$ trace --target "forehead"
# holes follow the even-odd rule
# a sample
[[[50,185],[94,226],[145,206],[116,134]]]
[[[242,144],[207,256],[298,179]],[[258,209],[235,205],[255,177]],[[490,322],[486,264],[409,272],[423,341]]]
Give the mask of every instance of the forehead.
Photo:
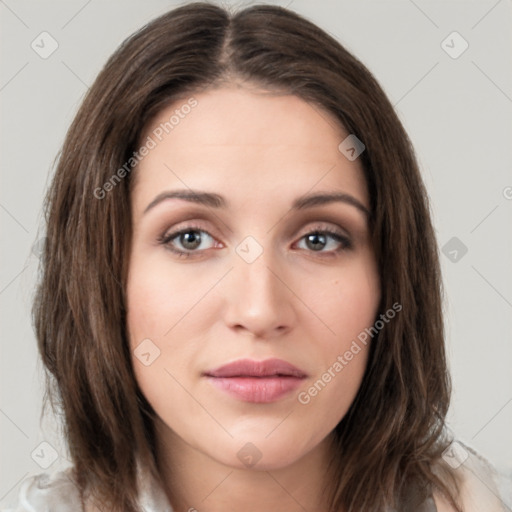
[[[338,145],[341,137],[347,136],[345,131],[332,114],[294,95],[268,91],[249,86],[245,87],[233,85],[210,90],[177,100],[159,113],[149,126],[148,132],[169,121],[173,114],[176,114],[172,131],[176,143],[189,145],[198,144],[221,145],[281,145],[327,147],[333,144]],[[192,97],[198,103],[192,108],[186,107]]]
[[[338,146],[349,135],[332,114],[293,95],[275,93],[258,89],[232,86],[211,90],[177,100],[159,113],[147,128],[141,141],[153,140],[154,146],[137,166],[137,195],[150,200],[150,195],[173,186],[208,189],[215,191],[228,188],[234,193],[265,197],[303,194],[318,185],[322,190],[331,188],[349,192],[366,204],[366,186],[359,160],[350,161],[339,151]]]

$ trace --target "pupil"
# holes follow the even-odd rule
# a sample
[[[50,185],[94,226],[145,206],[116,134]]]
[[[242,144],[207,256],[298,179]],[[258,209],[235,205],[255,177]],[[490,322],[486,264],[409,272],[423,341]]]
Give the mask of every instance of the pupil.
[[[189,231],[189,232],[182,234],[182,243],[185,248],[189,249],[193,249],[197,248],[200,244],[200,236],[197,231]]]
[[[309,235],[308,235],[307,239],[307,243],[310,244],[313,249],[318,248],[322,249],[324,245],[325,247],[325,236],[317,233]],[[315,245],[319,243],[321,244],[319,245]]]

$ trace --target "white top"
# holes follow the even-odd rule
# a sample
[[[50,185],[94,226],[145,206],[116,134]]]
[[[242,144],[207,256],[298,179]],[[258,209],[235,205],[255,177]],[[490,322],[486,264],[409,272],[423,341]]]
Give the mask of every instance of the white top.
[[[465,444],[456,441],[454,448],[446,455],[448,463],[457,471],[462,471],[464,476],[462,494],[464,512],[512,512],[512,467],[506,472],[499,472],[486,460]],[[20,486],[17,505],[13,508],[1,510],[3,512],[78,512],[81,506],[78,491],[70,477],[70,468],[52,473],[42,473],[26,478]],[[142,491],[138,501],[145,512],[174,512],[162,488],[145,472],[138,471]],[[439,503],[436,508],[430,500],[422,510],[437,512],[452,511]]]

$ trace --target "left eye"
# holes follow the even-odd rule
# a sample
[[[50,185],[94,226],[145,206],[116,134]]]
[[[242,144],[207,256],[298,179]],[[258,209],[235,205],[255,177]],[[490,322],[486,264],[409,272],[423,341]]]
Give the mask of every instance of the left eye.
[[[310,249],[314,252],[337,252],[341,250],[350,248],[351,246],[350,240],[345,236],[338,233],[327,230],[314,231],[303,236],[300,241],[304,240],[306,245],[306,249]],[[322,250],[330,245],[332,250]],[[327,241],[331,239],[331,244]],[[342,246],[337,248],[336,246]]]

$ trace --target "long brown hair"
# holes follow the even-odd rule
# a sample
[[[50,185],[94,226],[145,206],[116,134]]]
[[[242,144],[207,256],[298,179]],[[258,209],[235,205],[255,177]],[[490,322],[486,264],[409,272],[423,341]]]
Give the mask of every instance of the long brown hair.
[[[129,165],[149,121],[172,101],[235,79],[297,96],[334,115],[348,132],[357,136],[367,148],[360,156],[371,200],[371,230],[380,272],[382,295],[379,314],[400,303],[403,309],[371,343],[368,365],[356,399],[335,430],[335,448],[332,452],[328,486],[331,511],[376,511],[402,503],[407,489],[415,484],[425,496],[436,487],[457,508],[458,485],[440,456],[448,445],[445,422],[451,390],[445,355],[439,261],[427,198],[411,143],[383,90],[363,64],[317,26],[289,10],[277,6],[255,5],[235,14],[208,3],[192,3],[170,11],[128,38],[108,61],[87,94],[67,134],[46,201],[47,238],[42,257],[42,272],[33,311],[39,349],[47,371],[47,387],[53,408],[63,414],[67,441],[79,488],[113,511],[133,512],[137,510],[136,465],[137,459],[157,477],[153,420],[155,414],[138,387],[133,372],[126,329],[125,289],[131,233],[130,192],[134,179]]]

